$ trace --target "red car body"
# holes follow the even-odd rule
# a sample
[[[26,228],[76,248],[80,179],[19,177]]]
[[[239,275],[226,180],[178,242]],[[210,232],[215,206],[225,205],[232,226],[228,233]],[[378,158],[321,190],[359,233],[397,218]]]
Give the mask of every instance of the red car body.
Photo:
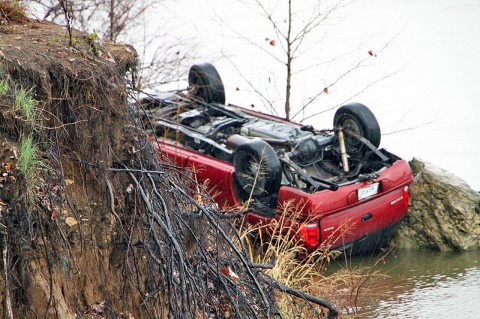
[[[151,134],[160,137],[154,146],[178,166],[194,170],[197,181],[208,185],[210,193],[221,209],[228,209],[253,200],[274,213],[260,213],[261,209],[246,215],[250,224],[258,225],[270,225],[273,218],[282,219],[296,231],[295,235],[310,252],[323,247],[322,243],[328,243],[329,248],[344,250],[354,254],[370,252],[388,243],[397,227],[408,211],[409,192],[408,187],[413,179],[410,167],[406,161],[383,149],[378,149],[381,135],[379,126],[372,112],[365,106],[359,103],[346,104],[336,111],[334,119],[334,129],[318,131],[311,126],[294,123],[284,119],[231,105],[226,106],[223,84],[215,68],[210,64],[194,65],[189,72],[190,90],[167,99],[147,98],[142,103]],[[258,180],[261,186],[256,185],[259,171],[266,172],[265,176]],[[295,215],[289,213],[285,206],[295,207]]]
[[[315,250],[323,243],[328,241],[332,249],[348,250],[353,254],[361,254],[370,252],[386,244],[408,211],[409,197],[408,187],[412,180],[411,169],[405,160],[399,159],[389,167],[383,170],[375,180],[356,183],[340,187],[337,191],[323,190],[311,194],[289,186],[281,186],[278,195],[277,211],[281,212],[284,203],[291,202],[293,206],[300,207],[304,221],[291,221],[298,224],[300,238],[309,252]],[[230,163],[172,144],[161,142],[156,148],[179,166],[189,168],[194,168],[197,180],[202,183],[207,182],[217,204],[222,208],[230,208],[239,205],[233,180],[234,166]],[[358,200],[358,190],[374,183],[379,183],[379,189],[378,193],[362,200]],[[247,217],[250,224],[268,224],[272,219],[249,213]],[[274,218],[281,218],[280,215]]]

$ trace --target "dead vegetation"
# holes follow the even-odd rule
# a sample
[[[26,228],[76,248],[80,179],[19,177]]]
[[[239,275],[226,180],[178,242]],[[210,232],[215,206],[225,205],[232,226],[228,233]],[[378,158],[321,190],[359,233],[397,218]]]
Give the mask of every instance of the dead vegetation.
[[[89,318],[100,312],[106,318],[268,318],[281,317],[274,295],[291,295],[309,305],[318,304],[329,309],[328,317],[336,317],[337,309],[328,302],[283,285],[263,273],[248,259],[245,247],[237,245],[239,240],[232,226],[224,221],[210,198],[204,193],[195,194],[183,185],[186,180],[192,183],[191,175],[165,160],[159,161],[155,150],[137,120],[137,110],[130,108],[124,80],[135,73],[137,56],[133,48],[106,42],[97,44],[101,54],[94,54],[87,35],[73,30],[69,40],[65,35],[65,29],[50,23],[33,22],[29,24],[10,24],[9,33],[0,33],[0,50],[1,80],[9,84],[0,97],[0,151],[3,178],[0,189],[0,242],[3,253],[1,285],[6,288],[1,296],[5,318]],[[32,174],[27,178],[20,168],[21,144],[26,136],[36,149]],[[32,107],[35,116],[29,120],[25,112],[14,107],[19,88],[23,88],[35,102]],[[91,305],[100,305],[98,312]],[[73,46],[68,43],[73,38],[75,42]]]
[[[5,25],[11,23],[26,23],[31,21],[26,14],[25,8],[21,5],[19,0],[4,0],[0,5],[0,24]]]
[[[345,318],[358,318],[366,315],[363,308],[377,298],[376,286],[379,278],[383,276],[378,270],[377,264],[383,261],[389,251],[379,256],[373,266],[350,266],[350,257],[331,249],[335,242],[325,241],[320,248],[309,254],[301,243],[299,230],[287,221],[286,216],[291,219],[300,218],[300,208],[287,202],[284,207],[280,218],[267,226],[261,224],[254,226],[246,224],[240,224],[241,239],[248,253],[249,258],[256,264],[264,265],[266,274],[289,288],[298,290],[312,296],[322,296],[341,309],[341,316]],[[290,294],[277,294],[276,299],[281,312],[286,318],[294,314],[300,318],[314,318],[320,315],[325,315],[325,308],[310,304],[304,300],[299,300]],[[334,272],[326,270],[337,262],[344,265]],[[340,227],[342,233],[348,233],[348,227]]]

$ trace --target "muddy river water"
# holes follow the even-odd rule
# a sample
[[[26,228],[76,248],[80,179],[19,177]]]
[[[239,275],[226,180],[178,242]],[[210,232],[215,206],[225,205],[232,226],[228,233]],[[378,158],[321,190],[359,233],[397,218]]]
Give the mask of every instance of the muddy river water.
[[[454,252],[414,251],[396,250],[385,258],[385,263],[380,262],[377,266],[387,276],[381,280],[378,290],[379,294],[369,305],[360,309],[363,318],[385,319],[389,318],[410,319],[468,318],[475,319],[480,318],[480,252],[468,252],[464,253]],[[352,266],[358,265],[368,266],[373,264],[374,259],[364,257],[351,260]]]

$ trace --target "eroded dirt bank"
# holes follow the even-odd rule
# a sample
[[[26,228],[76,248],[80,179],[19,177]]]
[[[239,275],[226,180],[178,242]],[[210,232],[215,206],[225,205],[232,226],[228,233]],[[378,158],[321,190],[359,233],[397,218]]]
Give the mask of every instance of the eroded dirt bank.
[[[126,72],[135,68],[136,54],[133,48],[111,44],[102,45],[102,55],[94,55],[86,35],[75,33],[76,48],[68,47],[65,29],[49,23],[32,22],[28,24],[7,24],[0,29],[1,80],[9,85],[1,97],[1,110],[0,151],[3,177],[0,188],[3,250],[2,278],[4,313],[15,313],[17,317],[29,318],[42,317],[72,318],[77,314],[89,311],[88,305],[106,301],[117,315],[121,312],[139,314],[140,301],[132,286],[125,279],[125,263],[114,256],[121,256],[123,238],[119,234],[120,230],[109,207],[110,203],[116,206],[120,219],[130,204],[124,195],[123,185],[128,184],[124,177],[107,173],[106,168],[113,167],[115,161],[128,162],[136,132],[128,126],[127,94],[124,87]],[[32,114],[28,114],[19,98],[22,90],[35,100]],[[22,157],[24,144],[29,137],[36,150],[36,156],[30,159]],[[135,221],[125,219],[123,227],[132,227]]]
[[[95,318],[101,316],[109,318],[187,318],[202,315],[217,317],[241,316],[251,318],[273,316],[277,312],[272,290],[260,273],[252,270],[215,211],[206,209],[210,200],[207,196],[202,197],[200,205],[182,183],[192,183],[188,175],[164,161],[159,162],[152,146],[132,115],[135,110],[129,106],[125,82],[135,72],[136,52],[132,47],[97,41],[95,50],[89,35],[73,32],[74,46],[70,46],[65,28],[46,22],[31,21],[25,24],[12,23],[0,26],[0,85],[5,84],[4,89],[0,89],[0,217],[1,275],[3,315],[7,318]],[[33,99],[33,108],[27,108],[29,96]],[[21,102],[22,92],[26,93],[26,101]]]

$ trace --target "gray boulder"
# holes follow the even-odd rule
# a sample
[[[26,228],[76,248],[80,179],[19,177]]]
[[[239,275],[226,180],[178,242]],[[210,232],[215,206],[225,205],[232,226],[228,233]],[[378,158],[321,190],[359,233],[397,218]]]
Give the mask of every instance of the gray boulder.
[[[410,205],[409,212],[400,227],[394,240],[398,248],[427,248],[445,251],[450,250],[458,250],[463,251],[480,249],[480,193],[470,188],[468,184],[456,176],[430,163],[414,158],[410,163],[415,178],[410,188]]]

